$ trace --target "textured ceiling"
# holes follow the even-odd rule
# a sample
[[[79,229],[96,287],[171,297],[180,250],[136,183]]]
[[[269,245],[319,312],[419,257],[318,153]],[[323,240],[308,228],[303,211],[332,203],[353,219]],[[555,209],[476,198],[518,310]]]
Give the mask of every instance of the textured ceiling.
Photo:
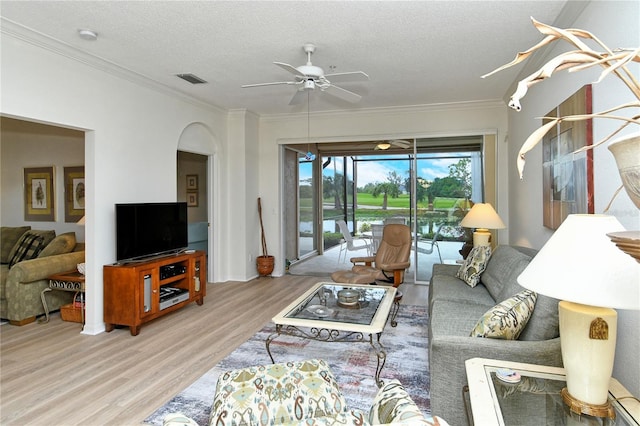
[[[55,44],[62,42],[68,50],[86,58],[86,53],[96,58],[96,62],[107,62],[224,109],[246,109],[259,114],[276,114],[306,111],[306,105],[289,106],[295,87],[285,85],[241,89],[242,84],[289,80],[292,76],[272,63],[277,61],[299,66],[307,61],[301,45],[311,42],[318,46],[311,61],[329,73],[332,66],[336,72],[365,71],[371,81],[344,83],[340,86],[363,95],[363,99],[354,105],[315,90],[312,97],[311,111],[374,108],[502,99],[522,68],[510,70],[488,79],[480,79],[481,75],[511,60],[516,52],[534,45],[541,37],[531,24],[530,16],[550,25],[564,19],[571,23],[571,12],[582,2],[550,1],[164,1],[4,1],[0,2],[3,31],[34,30],[39,38]],[[209,83],[194,86],[176,77],[180,73],[194,73]],[[89,28],[100,34],[97,41],[84,41],[77,36],[77,29]]]

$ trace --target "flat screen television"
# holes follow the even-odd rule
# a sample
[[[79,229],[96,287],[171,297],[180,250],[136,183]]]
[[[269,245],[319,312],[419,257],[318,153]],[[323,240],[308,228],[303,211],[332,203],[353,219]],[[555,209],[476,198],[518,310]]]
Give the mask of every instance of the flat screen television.
[[[166,202],[164,203],[138,203],[116,204],[116,257],[118,262],[137,260],[157,255],[167,254],[181,251],[188,246],[187,215],[187,206],[185,202]]]

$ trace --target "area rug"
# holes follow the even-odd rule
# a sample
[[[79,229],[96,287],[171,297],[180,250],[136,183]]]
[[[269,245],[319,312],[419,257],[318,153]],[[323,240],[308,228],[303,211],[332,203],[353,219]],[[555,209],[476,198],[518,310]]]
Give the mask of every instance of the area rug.
[[[322,358],[328,362],[346,399],[348,408],[356,408],[368,413],[369,409],[378,389],[375,383],[376,355],[369,343],[320,342],[287,336],[280,336],[271,343],[271,352],[276,362],[292,361],[313,358]],[[388,323],[380,339],[387,352],[386,362],[381,374],[382,379],[398,379],[403,385],[426,416],[430,414],[428,365],[427,360],[427,312],[425,306],[402,305],[397,318],[398,323],[397,327],[391,327]],[[200,425],[207,424],[218,376],[225,371],[253,365],[266,364],[271,362],[265,348],[265,340],[275,329],[274,323],[269,323],[199,379],[160,408],[145,420],[146,424],[161,425],[165,415],[174,412],[180,412],[195,420]]]

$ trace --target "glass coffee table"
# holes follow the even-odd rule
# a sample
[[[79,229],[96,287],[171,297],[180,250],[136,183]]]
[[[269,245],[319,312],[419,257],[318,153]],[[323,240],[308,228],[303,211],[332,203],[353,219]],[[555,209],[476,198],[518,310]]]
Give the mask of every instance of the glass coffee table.
[[[584,414],[580,415],[572,412],[563,401],[560,391],[566,386],[564,369],[538,365],[479,358],[473,358],[465,362],[468,382],[468,397],[470,403],[472,420],[471,425],[483,426],[504,425],[514,425],[522,426],[531,425],[601,425],[636,426],[640,424],[640,403],[616,380],[612,378],[609,390],[609,397],[612,407],[611,417],[595,417]],[[521,380],[516,383],[509,383],[499,379],[496,374],[503,369],[512,370],[520,374]],[[468,398],[465,394],[465,405]]]
[[[313,287],[285,308],[272,319],[277,328],[266,340],[266,348],[272,362],[275,362],[270,349],[270,343],[280,335],[286,335],[326,342],[368,342],[377,354],[377,364],[375,378],[377,385],[381,387],[380,373],[386,361],[386,351],[380,341],[381,336],[392,308],[395,315],[398,305],[393,303],[397,288],[386,286],[345,284],[321,282]]]

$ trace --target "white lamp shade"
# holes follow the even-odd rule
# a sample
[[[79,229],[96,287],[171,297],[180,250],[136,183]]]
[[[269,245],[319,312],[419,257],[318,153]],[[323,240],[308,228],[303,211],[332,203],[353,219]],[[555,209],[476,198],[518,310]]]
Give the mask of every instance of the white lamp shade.
[[[518,278],[518,283],[529,290],[558,299],[587,305],[623,309],[640,310],[640,263],[617,247],[606,234],[610,232],[624,231],[624,228],[615,217],[606,215],[580,215],[574,214],[567,217]]]
[[[460,226],[470,228],[497,229],[504,229],[506,226],[493,207],[488,203],[476,203],[461,221]]]

